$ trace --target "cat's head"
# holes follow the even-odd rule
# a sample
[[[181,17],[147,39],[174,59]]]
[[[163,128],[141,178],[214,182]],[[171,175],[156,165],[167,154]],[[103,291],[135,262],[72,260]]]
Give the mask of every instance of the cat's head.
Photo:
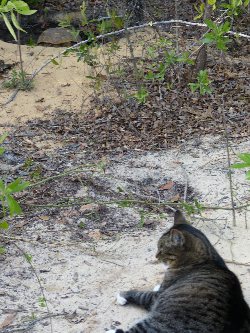
[[[176,268],[194,264],[201,263],[205,261],[210,260],[216,261],[216,264],[226,266],[223,260],[216,251],[207,238],[202,232],[188,224],[185,218],[179,210],[177,210],[174,217],[174,226],[162,235],[158,242],[158,250],[156,256],[159,260],[173,268]]]

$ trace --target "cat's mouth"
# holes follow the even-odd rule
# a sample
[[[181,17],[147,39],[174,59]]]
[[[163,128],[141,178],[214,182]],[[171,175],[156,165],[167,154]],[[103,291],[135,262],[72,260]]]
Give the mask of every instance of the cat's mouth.
[[[157,253],[156,256],[156,257],[159,261],[165,263],[163,264],[167,264],[167,265],[172,263],[176,260],[176,256],[172,254],[167,255],[167,254],[163,256],[163,255]]]

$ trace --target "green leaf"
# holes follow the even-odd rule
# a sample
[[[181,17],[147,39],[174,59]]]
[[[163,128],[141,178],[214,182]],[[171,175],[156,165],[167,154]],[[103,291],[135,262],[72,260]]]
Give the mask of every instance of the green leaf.
[[[32,255],[25,253],[24,252],[24,256],[27,262],[30,263],[31,263],[32,259]]]
[[[2,147],[0,147],[0,154],[1,156],[4,152],[6,150]]]
[[[250,153],[240,153],[238,156],[240,159],[246,163],[248,163],[249,167],[250,165]]]
[[[123,201],[118,202],[118,206],[122,208],[132,207],[130,206],[134,205],[129,201],[128,202],[125,198],[125,200],[121,200]]]
[[[234,163],[236,164],[232,164],[231,167],[231,168],[238,169],[249,167],[249,164],[247,163]]]
[[[51,59],[51,63],[55,65],[59,65],[59,64],[55,59]]]
[[[40,297],[39,300],[39,305],[42,307],[46,307],[46,299],[44,297]]]
[[[17,215],[22,213],[22,210],[19,204],[18,203],[11,195],[7,194],[6,197],[7,202],[10,213],[11,218],[13,215]]]
[[[0,246],[0,255],[5,254],[6,253],[6,249],[5,248]]]
[[[13,25],[17,28],[16,29],[20,30],[24,32],[26,32],[25,30],[20,27],[22,26],[20,26],[18,21],[13,11],[11,13],[11,17]]]
[[[1,13],[2,16],[4,20],[6,26],[9,31],[15,40],[16,42],[17,40],[17,38],[13,28],[9,20],[5,14],[3,13]]]
[[[246,172],[246,179],[249,180],[250,180],[250,170]]]
[[[0,229],[2,229],[7,230],[9,227],[9,225],[7,221],[1,221],[0,224]]]
[[[217,26],[212,20],[205,19],[205,21],[204,21],[207,26],[212,30],[214,30],[218,27]]]
[[[230,29],[230,25],[231,25],[229,21],[227,21],[221,26],[221,30],[225,33],[227,33]]]
[[[5,191],[5,186],[4,182],[0,179],[0,190],[3,194]]]
[[[13,5],[15,6],[15,10],[22,15],[30,15],[34,14],[37,10],[30,10],[29,6],[26,2],[18,0],[12,0]]]
[[[10,183],[7,187],[7,193],[12,193],[19,192],[23,190],[29,186],[30,184],[30,183],[26,181],[22,181],[22,179],[18,178],[17,179]]]

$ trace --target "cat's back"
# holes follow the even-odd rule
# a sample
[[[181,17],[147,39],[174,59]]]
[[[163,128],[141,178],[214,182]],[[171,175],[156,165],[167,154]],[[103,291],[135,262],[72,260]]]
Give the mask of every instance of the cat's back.
[[[239,282],[236,276],[224,265],[218,265],[212,262],[176,269],[170,269],[166,274],[165,278],[161,287],[158,299],[152,311],[159,314],[163,317],[167,328],[166,332],[213,333],[250,333],[250,313],[249,308],[244,300]],[[173,330],[170,329],[173,322],[175,323]]]

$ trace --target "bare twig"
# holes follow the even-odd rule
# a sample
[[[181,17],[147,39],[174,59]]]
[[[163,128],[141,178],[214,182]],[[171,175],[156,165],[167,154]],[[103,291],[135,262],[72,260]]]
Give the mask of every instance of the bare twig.
[[[233,193],[233,184],[232,177],[231,162],[229,146],[229,139],[228,134],[226,121],[225,117],[224,102],[224,98],[222,98],[222,112],[223,124],[226,142],[227,159],[228,167],[228,172],[230,191],[231,203],[233,219],[233,226],[236,226],[236,220],[235,205]]]
[[[46,297],[45,296],[44,290],[39,277],[34,266],[33,265],[31,261],[26,260],[30,266],[38,282],[44,301],[45,299],[45,304],[47,309],[48,317],[50,320],[50,332],[53,333],[52,316],[48,306]],[[15,242],[14,245],[23,255],[25,259],[26,257],[26,255],[22,248],[20,248]]]
[[[66,314],[67,313],[64,313],[60,314],[52,314],[44,316],[43,317],[32,320],[29,322],[24,324],[16,325],[11,325],[1,330],[1,333],[5,333],[24,332],[29,332],[34,326],[37,323],[47,319],[51,319],[52,317],[65,316]]]
[[[234,260],[229,261],[231,260],[225,260],[226,263],[231,264],[242,266],[246,266],[249,267],[250,265],[250,263],[244,263],[238,262]]]

